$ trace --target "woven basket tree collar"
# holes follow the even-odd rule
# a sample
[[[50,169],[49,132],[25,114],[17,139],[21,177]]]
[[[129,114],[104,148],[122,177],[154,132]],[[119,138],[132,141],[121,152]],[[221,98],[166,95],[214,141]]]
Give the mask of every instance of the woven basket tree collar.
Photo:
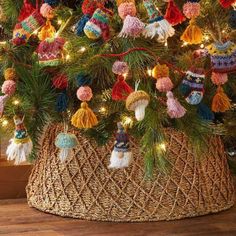
[[[126,101],[126,106],[127,110],[132,111],[134,111],[137,107],[138,105],[139,107],[140,103],[146,103],[148,106],[149,100],[150,102],[150,97],[145,91],[139,90],[137,91],[135,91],[131,93],[128,97]]]

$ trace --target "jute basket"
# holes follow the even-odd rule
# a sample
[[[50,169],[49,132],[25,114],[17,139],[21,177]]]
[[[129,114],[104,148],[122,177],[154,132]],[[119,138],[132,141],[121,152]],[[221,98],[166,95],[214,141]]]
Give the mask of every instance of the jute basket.
[[[168,176],[157,172],[153,180],[149,181],[144,178],[143,156],[139,152],[139,147],[135,142],[131,141],[134,158],[134,162],[129,168],[122,170],[111,170],[107,168],[112,147],[112,142],[104,147],[99,147],[94,143],[82,136],[76,131],[72,131],[77,135],[79,142],[78,148],[65,164],[61,164],[57,156],[58,152],[54,144],[55,137],[61,130],[60,126],[55,125],[48,128],[42,141],[42,148],[29,180],[27,188],[28,204],[42,211],[62,216],[91,220],[125,222],[157,221],[162,220],[171,220],[198,216],[221,211],[230,208],[234,203],[234,189],[227,163],[223,145],[219,137],[214,137],[209,142],[209,150],[203,154],[200,160],[194,156],[192,147],[183,133],[170,129],[166,130],[168,141],[168,154],[171,170]]]

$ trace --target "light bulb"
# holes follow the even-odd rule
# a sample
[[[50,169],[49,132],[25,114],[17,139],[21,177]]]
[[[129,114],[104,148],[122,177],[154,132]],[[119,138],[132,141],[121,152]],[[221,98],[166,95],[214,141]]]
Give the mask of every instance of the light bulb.
[[[188,43],[186,42],[184,42],[181,47],[184,47],[188,45]]]
[[[166,47],[168,47],[168,42],[166,41],[164,45]]]
[[[19,105],[20,103],[20,101],[19,100],[15,100],[11,103],[13,103],[13,105]]]
[[[86,51],[86,48],[85,47],[81,47],[79,51],[80,52],[82,53]]]
[[[102,114],[106,114],[107,112],[107,111],[106,107],[101,107],[99,110],[100,113]]]
[[[206,45],[202,44],[200,46],[201,49],[205,48],[205,46]]]
[[[151,78],[152,74],[152,69],[148,68],[147,71],[147,73]]]
[[[59,25],[63,24],[62,23],[62,20],[58,20],[57,23]]]
[[[204,37],[206,41],[207,41],[211,38],[207,35]]]
[[[166,144],[163,142],[164,143],[160,143],[156,144],[156,147],[157,151],[167,152],[166,151]]]
[[[70,58],[70,55],[68,53],[66,56],[66,57],[67,62]]]
[[[9,122],[7,121],[9,120],[4,119],[2,122],[2,126],[5,127],[7,126]]]

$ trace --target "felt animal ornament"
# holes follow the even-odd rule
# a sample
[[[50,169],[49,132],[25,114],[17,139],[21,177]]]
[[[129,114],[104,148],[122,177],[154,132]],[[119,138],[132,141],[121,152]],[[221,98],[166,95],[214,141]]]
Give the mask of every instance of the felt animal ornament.
[[[40,13],[44,18],[49,19],[53,19],[54,17],[54,10],[52,6],[47,3],[43,3],[40,9]]]
[[[99,2],[95,0],[84,0],[82,4],[82,13],[84,14],[80,20],[76,23],[75,28],[75,32],[77,36],[81,36],[84,32],[84,28],[86,24],[91,18],[93,15],[95,11],[101,4],[97,3]]]
[[[59,154],[58,156],[60,160],[62,163],[66,161],[70,156],[72,156],[73,149],[74,149],[77,147],[78,143],[77,137],[72,133],[68,133],[67,129],[65,132],[62,132],[58,134],[55,141],[55,145],[59,150]]]
[[[190,0],[185,3],[183,7],[183,12],[186,17],[190,19],[190,23],[189,25],[184,32],[181,37],[181,41],[182,40],[187,43],[192,44],[199,44],[201,43],[203,39],[203,35],[201,30],[196,24],[196,19],[200,14],[200,4],[195,0]]]
[[[149,18],[149,23],[145,28],[143,32],[143,35],[147,38],[157,38],[157,41],[162,42],[166,42],[169,37],[171,37],[175,34],[175,30],[174,29],[168,21],[163,17],[159,11],[155,6],[153,2],[153,0],[143,0],[144,5],[148,13],[150,20]]]
[[[136,7],[135,2],[134,0],[117,0],[118,11],[119,15],[123,21],[123,26],[121,31],[119,35],[119,37],[130,37],[135,38],[140,37],[144,29],[145,25],[140,19],[136,17],[137,11]]]
[[[182,23],[182,22],[186,20],[185,19],[184,15],[182,13],[176,5],[174,1],[175,0],[168,0],[168,4],[166,12],[164,17],[170,24],[174,26],[175,25]]]
[[[114,148],[111,155],[109,168],[117,169],[126,168],[130,165],[133,159],[132,157],[132,153],[130,149],[129,137],[128,136],[124,127],[120,121],[117,125],[118,129],[117,133],[116,134],[116,138],[114,146]]]
[[[102,37],[104,41],[107,41],[109,39],[110,35],[109,22],[109,18],[112,14],[112,12],[110,10],[103,7],[96,9],[91,19],[85,24],[84,31],[85,35],[90,39],[96,40]]]
[[[43,18],[37,10],[35,10],[32,14],[21,22],[16,24],[16,25],[13,31],[13,41],[12,39],[13,44],[17,45],[21,45],[26,43],[30,37],[33,32],[37,30],[45,24],[45,20]]]
[[[216,94],[213,98],[212,105],[212,111],[218,113],[218,112],[222,112],[222,113],[227,111],[231,109],[232,108],[231,104],[231,100],[228,97],[224,92],[223,88],[220,86],[218,86]]]
[[[33,146],[32,142],[26,129],[24,125],[24,117],[20,116],[14,116],[15,130],[14,134],[14,138],[10,140],[10,144],[7,148],[6,155],[7,153],[7,159],[11,161],[15,160],[15,165],[19,165],[21,163],[26,161],[28,156],[31,154]]]
[[[233,10],[230,11],[229,18],[229,25],[232,29],[236,29],[236,5]]]
[[[46,40],[48,38],[53,38],[55,35],[56,31],[53,25],[52,25],[50,20],[47,20],[45,25],[42,28],[38,35],[39,39],[42,41]]]
[[[137,120],[137,121],[141,121],[144,119],[145,115],[145,110],[148,105],[150,101],[150,97],[146,92],[142,90],[138,90],[138,85],[136,85],[135,91],[131,93],[130,94],[127,98],[126,101],[126,106],[127,110],[136,112],[135,113],[135,116]]]
[[[112,89],[112,99],[116,101],[125,101],[128,96],[132,91],[133,93],[133,89],[126,83],[125,78],[129,71],[129,68],[127,63],[122,61],[116,61],[113,65],[112,69],[113,73],[118,75],[117,78],[117,80]]]
[[[51,38],[46,38],[44,41],[40,42],[40,43],[36,51],[36,52],[38,56],[39,63],[41,67],[52,66],[56,66],[60,65],[63,61],[63,57],[64,57],[63,51],[65,43],[65,41],[63,38],[59,37],[53,38],[55,37]]]
[[[209,56],[210,54],[211,62],[211,68],[213,72],[218,73],[226,73],[235,72],[236,70],[236,44],[230,41],[228,41],[224,43],[219,43],[217,42],[213,43],[206,47],[206,51]]]
[[[186,76],[183,80],[181,85],[180,86],[180,92],[185,96],[185,100],[190,104],[192,105],[196,105],[200,103],[202,101],[204,93],[204,84],[205,76],[204,71],[200,68],[192,68],[186,72]]]
[[[234,4],[235,2],[236,4],[236,0],[219,0],[220,3],[223,8],[228,8]]]
[[[81,86],[77,91],[77,97],[81,102],[82,100],[81,107],[72,117],[71,122],[74,127],[81,129],[88,129],[93,127],[97,125],[98,123],[97,117],[89,107],[87,103],[88,102],[92,99],[93,95],[91,88],[88,86]]]
[[[18,22],[20,22],[24,20],[32,14],[32,12],[34,12],[36,10],[34,6],[33,6],[29,0],[24,0],[23,3],[23,4],[18,17]]]

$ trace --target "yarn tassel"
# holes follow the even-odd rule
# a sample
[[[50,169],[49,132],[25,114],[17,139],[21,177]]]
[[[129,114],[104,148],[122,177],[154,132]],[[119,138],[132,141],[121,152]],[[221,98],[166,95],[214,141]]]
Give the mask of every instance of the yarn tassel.
[[[231,109],[231,102],[230,104],[231,100],[228,97],[224,92],[223,88],[220,85],[217,89],[217,92],[213,99],[212,104],[212,111],[215,112],[225,112]]]
[[[227,73],[218,73],[212,72],[211,81],[212,79],[213,84],[218,85],[216,86],[221,85],[222,85],[226,83],[228,81],[228,77]]]
[[[24,0],[23,5],[20,11],[18,18],[18,22],[20,22],[27,18],[28,17],[32,14],[32,11],[33,13],[35,9],[34,6],[28,1],[30,0]]]
[[[174,96],[172,92],[170,90],[166,95],[168,99],[167,100],[167,112],[171,119],[172,118],[180,118],[184,116],[186,112],[186,110],[179,102]]]
[[[182,35],[181,38],[181,40],[190,44],[199,44],[201,43],[203,39],[203,35],[201,29],[195,24],[195,20],[193,18],[190,22],[190,24],[186,29]]]
[[[132,91],[133,93],[133,90],[126,82],[123,76],[119,74],[117,82],[115,84],[112,89],[112,99],[116,101],[125,101],[128,96]]]
[[[4,107],[6,102],[9,97],[8,95],[2,95],[4,96],[0,96],[0,119],[2,116],[4,111]]]
[[[67,110],[68,104],[68,97],[66,93],[67,92],[63,92],[59,94],[56,100],[56,111],[60,113],[65,112]]]
[[[214,113],[212,112],[208,106],[203,103],[200,103],[197,108],[197,112],[199,116],[201,119],[211,121],[215,119]]]
[[[54,25],[53,27],[50,20],[47,20],[45,26],[44,25],[38,35],[39,39],[42,41],[43,41],[48,38],[52,38],[55,35],[56,31],[54,27]]]
[[[86,102],[82,102],[81,104],[81,108],[73,115],[71,121],[72,125],[80,129],[82,128],[87,129],[91,128],[97,125],[98,123],[97,117],[96,116],[90,108],[89,108],[87,103]]]
[[[169,0],[168,5],[165,16],[165,18],[170,24],[174,26],[175,25],[182,23],[186,19],[182,13],[176,5],[173,0]]]
[[[170,78],[168,77],[162,77],[158,79],[157,78],[156,87],[159,92],[167,92],[173,89],[173,84]]]

